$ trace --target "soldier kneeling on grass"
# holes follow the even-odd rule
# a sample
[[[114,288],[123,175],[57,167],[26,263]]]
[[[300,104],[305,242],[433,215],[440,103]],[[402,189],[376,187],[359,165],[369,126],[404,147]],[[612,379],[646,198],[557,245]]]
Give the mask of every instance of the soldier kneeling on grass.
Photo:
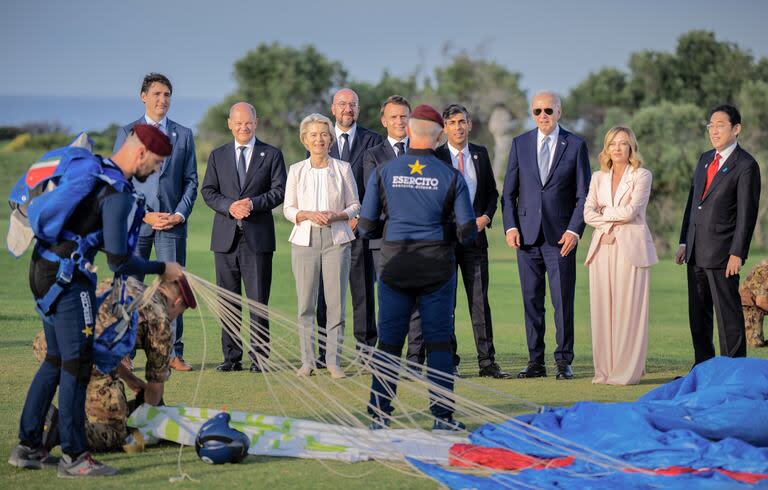
[[[765,259],[756,265],[750,272],[742,284],[739,291],[741,296],[742,306],[745,322],[745,331],[747,343],[750,347],[763,347],[765,344],[763,330],[763,321],[764,317],[768,312],[768,259]]]
[[[136,340],[136,349],[144,349],[147,360],[145,372],[146,381],[140,379],[122,364],[109,374],[103,374],[94,364],[90,380],[87,386],[85,407],[86,417],[86,438],[89,449],[98,452],[116,450],[122,447],[127,451],[139,450],[142,445],[134,436],[128,440],[127,418],[133,409],[146,402],[151,405],[161,405],[165,382],[170,376],[169,366],[171,345],[171,322],[186,309],[196,307],[196,300],[185,277],[178,281],[162,283],[153,296],[138,308],[138,320]],[[108,326],[115,322],[114,305],[119,298],[120,288],[115,288],[99,307],[95,332],[97,336]],[[48,449],[57,445],[56,417],[52,410],[47,418],[44,442]],[[33,342],[34,355],[41,363],[45,358],[47,348],[44,332],[39,332]],[[127,295],[136,298],[142,295],[147,286],[130,276],[125,282]],[[99,284],[97,291],[98,297],[112,287],[112,280],[106,280]],[[123,380],[136,395],[135,400],[127,401]]]

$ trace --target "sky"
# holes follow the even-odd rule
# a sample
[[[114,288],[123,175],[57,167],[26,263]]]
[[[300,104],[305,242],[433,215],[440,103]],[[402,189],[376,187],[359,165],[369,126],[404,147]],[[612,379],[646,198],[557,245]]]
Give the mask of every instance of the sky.
[[[232,70],[234,62],[259,44],[275,42],[297,47],[313,43],[323,55],[342,62],[352,79],[376,82],[386,68],[393,75],[431,74],[436,66],[447,64],[446,45],[454,53],[462,50],[499,63],[522,74],[521,87],[531,93],[545,88],[565,93],[592,72],[603,67],[625,68],[630,53],[643,50],[673,51],[678,36],[692,29],[714,30],[718,39],[735,42],[758,57],[768,57],[768,1],[711,0],[579,1],[448,0],[336,1],[319,2],[284,0],[270,2],[146,0],[113,1],[79,0],[0,0],[0,95],[132,96],[138,93],[143,74],[154,70],[167,74],[174,84],[174,95],[220,100],[234,89]]]

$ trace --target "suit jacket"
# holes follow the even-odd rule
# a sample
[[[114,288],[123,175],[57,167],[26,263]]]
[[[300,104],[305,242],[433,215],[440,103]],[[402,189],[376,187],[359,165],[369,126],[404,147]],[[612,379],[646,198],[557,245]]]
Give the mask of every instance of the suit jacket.
[[[583,215],[584,205],[590,182],[591,174],[586,143],[582,138],[560,127],[554,156],[548,177],[542,182],[538,171],[537,128],[513,138],[502,195],[502,207],[504,230],[517,228],[520,232],[523,245],[530,245],[535,242],[542,227],[546,242],[555,247],[565,231],[569,230],[581,236],[585,227]]]
[[[303,246],[309,246],[312,224],[308,219],[296,224],[296,216],[301,211],[315,211],[316,195],[308,188],[309,172],[311,168],[310,160],[306,159],[295,164],[289,168],[283,212],[285,217],[295,225],[289,238],[290,243]],[[345,212],[349,218],[356,217],[361,209],[354,177],[349,163],[337,159],[331,158],[329,162],[329,168],[327,186],[328,210],[335,212]],[[334,244],[348,243],[356,238],[347,221],[336,221],[331,223],[331,230]]]
[[[716,174],[706,195],[703,196],[706,179],[707,168],[717,152],[713,149],[702,154],[696,167],[685,210],[680,237],[680,244],[686,244],[686,261],[691,262],[702,268],[725,268],[730,255],[738,256],[746,261],[752,236],[756,223],[761,187],[759,167],[754,158],[738,145]]]
[[[197,196],[198,179],[194,140],[191,130],[167,118],[167,134],[173,147],[172,154],[164,160],[160,171],[149,176],[144,183],[139,182],[133,178],[133,183],[137,190],[146,196],[146,211],[153,212],[179,213],[184,217],[184,221],[164,233],[175,236],[187,236],[187,221],[190,215]],[[137,120],[123,127],[118,130],[113,150],[114,153],[120,148],[133,127],[137,124],[144,124],[146,120],[142,117]],[[143,223],[140,232],[143,236],[151,235],[153,231],[150,225]]]
[[[259,253],[272,252],[276,249],[274,225],[272,210],[283,202],[286,183],[286,173],[282,151],[256,139],[247,172],[245,186],[241,188],[236,170],[235,149],[234,141],[214,149],[210,154],[201,192],[203,198],[207,205],[215,211],[211,242],[211,251],[224,253],[230,251],[235,239],[237,221],[229,213],[229,208],[232,203],[248,196],[253,204],[253,209],[248,217],[242,220],[243,234],[251,251]]]
[[[468,148],[471,155],[477,181],[477,185],[473,203],[473,207],[476,217],[484,215],[491,219],[491,223],[487,224],[487,228],[491,228],[493,218],[497,209],[499,194],[497,190],[491,162],[486,148],[482,146],[469,143]],[[447,143],[436,149],[437,156],[447,164],[452,166],[452,161],[450,151]],[[485,230],[482,230],[475,241],[475,246],[482,248],[488,248],[488,243]]]
[[[595,229],[585,262],[588,266],[593,259],[603,235],[610,234],[614,236],[621,254],[635,267],[648,267],[658,262],[657,256],[650,231],[646,223],[646,210],[651,190],[652,175],[649,170],[642,168],[635,169],[628,167],[621,179],[614,196],[611,195],[612,171],[599,171],[593,175],[584,209],[584,221]]]
[[[395,150],[385,137],[381,143],[367,150],[363,156],[363,177],[366,187],[369,183],[372,175],[376,174],[376,169],[382,166],[391,160],[396,159]],[[370,248],[376,250],[381,248],[381,239],[370,239],[369,244]],[[383,223],[386,219],[386,216],[382,214],[379,220]]]
[[[367,150],[381,143],[382,137],[377,133],[357,125],[354,139],[350,151],[350,159],[349,163],[356,182],[360,203],[364,197],[365,184],[364,173],[363,156]],[[338,142],[334,141],[329,150],[329,155],[333,158],[340,160],[340,156]]]

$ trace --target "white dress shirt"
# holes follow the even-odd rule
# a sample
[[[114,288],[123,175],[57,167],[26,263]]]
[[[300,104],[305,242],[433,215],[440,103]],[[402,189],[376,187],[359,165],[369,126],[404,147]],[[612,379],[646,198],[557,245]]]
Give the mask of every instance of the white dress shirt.
[[[245,156],[246,172],[248,171],[251,159],[255,145],[255,135],[251,140],[244,145],[240,143],[236,140],[234,141],[235,149],[235,153],[234,158],[236,169],[237,171],[237,162],[239,161],[240,153],[240,147],[245,145],[246,149],[244,150]]]
[[[388,136],[387,140],[393,149],[397,154],[397,151],[394,145],[400,142],[404,143],[404,147],[406,152],[407,152],[408,144],[408,138],[407,136],[401,140],[399,141],[393,138]],[[402,156],[400,155],[395,155],[398,156]]]
[[[719,153],[721,157],[719,163],[718,167],[718,171],[720,170],[726,161],[731,155],[737,146],[736,140],[733,144],[727,147],[721,151],[715,154]]]
[[[350,155],[351,153],[351,148],[353,144],[354,139],[356,135],[356,122],[348,131],[344,131],[337,126],[334,126],[336,139],[339,151],[339,155],[341,155],[343,150],[343,143],[342,134],[348,134],[348,143],[350,146]]]
[[[152,119],[147,115],[144,116],[144,117],[147,124],[152,125],[159,124],[158,127],[164,134],[168,135],[167,124],[167,117],[164,116],[161,121],[155,121]]]
[[[549,145],[549,156],[550,160],[548,163],[548,169],[551,171],[554,158],[556,150],[559,133],[559,125],[557,125],[553,131],[548,135],[544,135],[539,129],[537,132],[537,157],[541,154],[542,146],[544,138],[548,136],[550,138],[548,143]]]
[[[464,178],[468,187],[470,198],[470,202],[474,203],[477,187],[477,177],[474,163],[467,143],[461,151],[464,156]],[[453,167],[458,170],[458,155],[460,151],[456,149],[448,142],[448,147],[451,157]]]

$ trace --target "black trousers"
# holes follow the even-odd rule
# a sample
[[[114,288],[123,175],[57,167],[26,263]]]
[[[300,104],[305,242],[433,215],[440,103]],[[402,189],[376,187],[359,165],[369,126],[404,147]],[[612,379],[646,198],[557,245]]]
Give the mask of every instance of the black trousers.
[[[725,278],[725,269],[711,269],[699,267],[693,263],[689,263],[687,269],[689,308],[689,321],[695,357],[695,365],[716,356],[713,341],[713,307],[717,320],[720,349],[720,355],[730,357],[746,357],[746,344],[745,325],[739,290],[739,274]]]
[[[240,295],[242,291],[241,285],[245,286],[246,298],[268,305],[272,278],[272,252],[259,253],[251,251],[242,235],[238,233],[230,251],[226,253],[215,253],[215,261],[216,281],[218,286]],[[250,361],[255,362],[254,352],[262,358],[269,358],[269,325],[268,318],[261,317],[254,311],[249,311],[249,329],[251,350],[249,354]],[[241,362],[244,348],[239,338],[232,336],[223,328],[221,338],[223,355],[225,363]],[[240,301],[231,303],[232,307],[238,312],[238,328],[242,321],[242,307]]]
[[[456,245],[455,250],[457,268],[461,270],[462,281],[466,292],[473,332],[477,353],[477,358],[480,370],[495,362],[495,350],[493,340],[493,333],[491,311],[488,299],[489,275],[488,253],[487,249],[474,246],[468,246]],[[454,354],[454,363],[458,366],[459,356]],[[452,337],[455,344],[456,337]]]
[[[349,282],[353,309],[353,330],[358,348],[365,346],[375,346],[378,337],[377,333],[375,309],[375,273],[373,259],[368,246],[368,240],[357,238],[351,242],[351,258]],[[317,303],[316,315],[318,325],[319,339],[324,338],[326,323],[326,305],[321,275]],[[319,358],[322,362],[325,357],[325,341],[319,340]]]

